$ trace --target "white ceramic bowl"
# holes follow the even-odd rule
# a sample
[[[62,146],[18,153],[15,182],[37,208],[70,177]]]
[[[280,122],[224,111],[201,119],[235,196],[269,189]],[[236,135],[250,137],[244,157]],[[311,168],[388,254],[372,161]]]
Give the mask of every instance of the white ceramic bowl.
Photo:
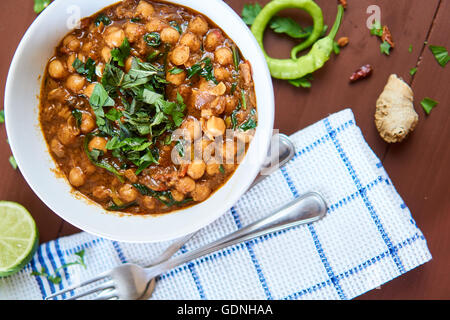
[[[214,221],[230,208],[248,188],[258,173],[268,149],[273,128],[274,110],[273,88],[270,75],[262,53],[250,30],[233,10],[221,0],[174,0],[170,2],[188,7],[207,16],[219,26],[237,45],[252,65],[258,106],[258,115],[259,119],[255,137],[250,146],[247,154],[235,173],[228,182],[206,201],[192,207],[169,214],[155,217],[129,216],[120,216],[109,212],[73,192],[66,179],[55,175],[55,164],[50,155],[38,119],[38,99],[42,78],[47,61],[53,55],[54,49],[59,42],[70,30],[67,26],[79,17],[87,17],[119,1],[115,0],[56,0],[40,14],[28,30],[21,41],[11,64],[6,84],[5,103],[6,129],[13,154],[23,175],[30,186],[43,202],[62,218],[80,229],[105,238],[127,242],[156,242],[170,240],[183,236],[198,230]]]

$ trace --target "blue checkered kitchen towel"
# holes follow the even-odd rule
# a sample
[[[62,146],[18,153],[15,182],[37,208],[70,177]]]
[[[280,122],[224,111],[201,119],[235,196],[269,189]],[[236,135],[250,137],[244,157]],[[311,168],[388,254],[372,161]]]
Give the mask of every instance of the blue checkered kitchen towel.
[[[296,156],[290,163],[248,192],[227,213],[196,235],[180,252],[187,252],[246,225],[268,214],[271,210],[308,191],[315,190],[323,194],[329,205],[328,216],[315,224],[293,228],[230,247],[174,269],[160,276],[152,299],[351,299],[383,284],[430,260],[431,256],[424,237],[416,225],[408,209],[396,191],[382,165],[365,141],[351,111],[347,108],[293,135],[292,138],[296,146]],[[81,233],[42,244],[31,263],[20,273],[0,280],[0,299],[41,299],[72,284],[88,279],[119,264],[129,262],[148,266],[170,243],[148,244],[130,244],[111,241],[85,233]],[[75,260],[75,253],[85,249],[86,269],[79,265],[70,266],[61,274],[62,282],[55,284],[42,277],[29,275],[33,271],[39,271],[44,267],[50,275],[61,265]]]

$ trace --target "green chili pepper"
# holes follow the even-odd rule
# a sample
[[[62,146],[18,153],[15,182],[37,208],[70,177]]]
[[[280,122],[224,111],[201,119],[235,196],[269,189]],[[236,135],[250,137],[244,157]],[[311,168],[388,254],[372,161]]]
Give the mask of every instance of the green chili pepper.
[[[261,47],[266,58],[271,73],[274,78],[289,80],[298,79],[319,69],[328,61],[333,50],[333,42],[341,23],[344,10],[341,4],[338,7],[338,12],[336,21],[328,36],[315,42],[320,36],[323,29],[323,18],[321,8],[311,0],[274,0],[264,7],[264,8],[257,17],[252,27],[252,31]],[[291,59],[275,59],[268,56],[263,47],[263,39],[264,31],[268,23],[275,14],[280,11],[289,8],[298,8],[307,11],[312,17],[314,21],[314,28],[310,37],[298,46],[293,48],[291,55]],[[307,47],[315,41],[309,53],[297,59],[297,53]]]

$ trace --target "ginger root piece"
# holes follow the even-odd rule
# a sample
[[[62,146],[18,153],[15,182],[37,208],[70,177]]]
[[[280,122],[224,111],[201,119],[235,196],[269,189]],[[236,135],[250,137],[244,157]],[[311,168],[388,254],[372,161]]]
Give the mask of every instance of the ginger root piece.
[[[376,105],[375,120],[375,124],[381,136],[386,142],[391,143],[400,142],[405,139],[408,134],[414,130],[418,122],[418,115],[415,111],[413,103],[413,92],[409,85],[399,78],[393,73],[389,78],[384,90],[378,99]]]

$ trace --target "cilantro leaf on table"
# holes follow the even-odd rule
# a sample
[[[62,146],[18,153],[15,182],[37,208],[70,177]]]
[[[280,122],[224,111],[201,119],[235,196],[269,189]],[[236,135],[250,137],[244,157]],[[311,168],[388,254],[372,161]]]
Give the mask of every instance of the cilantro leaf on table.
[[[2,124],[6,121],[5,120],[4,110],[0,110],[0,124]]]
[[[383,35],[383,29],[381,25],[380,21],[376,20],[373,25],[370,31],[371,35],[374,35],[380,37]]]
[[[410,72],[409,72],[411,76],[415,75],[417,71],[417,67],[414,67],[410,69]]]
[[[35,13],[39,14],[41,12],[53,1],[51,0],[34,0],[34,5],[33,10],[34,8]]]
[[[438,46],[430,45],[429,48],[438,63],[443,67],[447,66],[446,65],[450,60],[450,58],[448,52],[446,48],[442,46]]]
[[[385,54],[386,55],[390,55],[390,53],[391,45],[386,41],[385,41],[380,45],[380,49],[381,53]]]
[[[311,82],[313,79],[312,75],[310,74],[307,75],[301,78],[293,80],[290,80],[289,83],[297,87],[307,88],[311,88],[312,84]]]
[[[16,170],[18,167],[16,160],[15,160],[14,156],[10,156],[9,158],[9,162],[13,169]]]
[[[296,39],[305,38],[311,34],[311,30],[308,28],[303,28],[294,20],[292,18],[286,17],[274,16],[270,22],[270,26],[273,31],[277,33],[284,33],[291,37]]]
[[[428,116],[430,114],[432,110],[438,103],[438,102],[430,98],[426,97],[421,101],[421,105]]]
[[[248,25],[252,25],[254,21],[262,9],[261,5],[257,3],[253,4],[245,4],[242,11],[242,18],[244,22]]]

